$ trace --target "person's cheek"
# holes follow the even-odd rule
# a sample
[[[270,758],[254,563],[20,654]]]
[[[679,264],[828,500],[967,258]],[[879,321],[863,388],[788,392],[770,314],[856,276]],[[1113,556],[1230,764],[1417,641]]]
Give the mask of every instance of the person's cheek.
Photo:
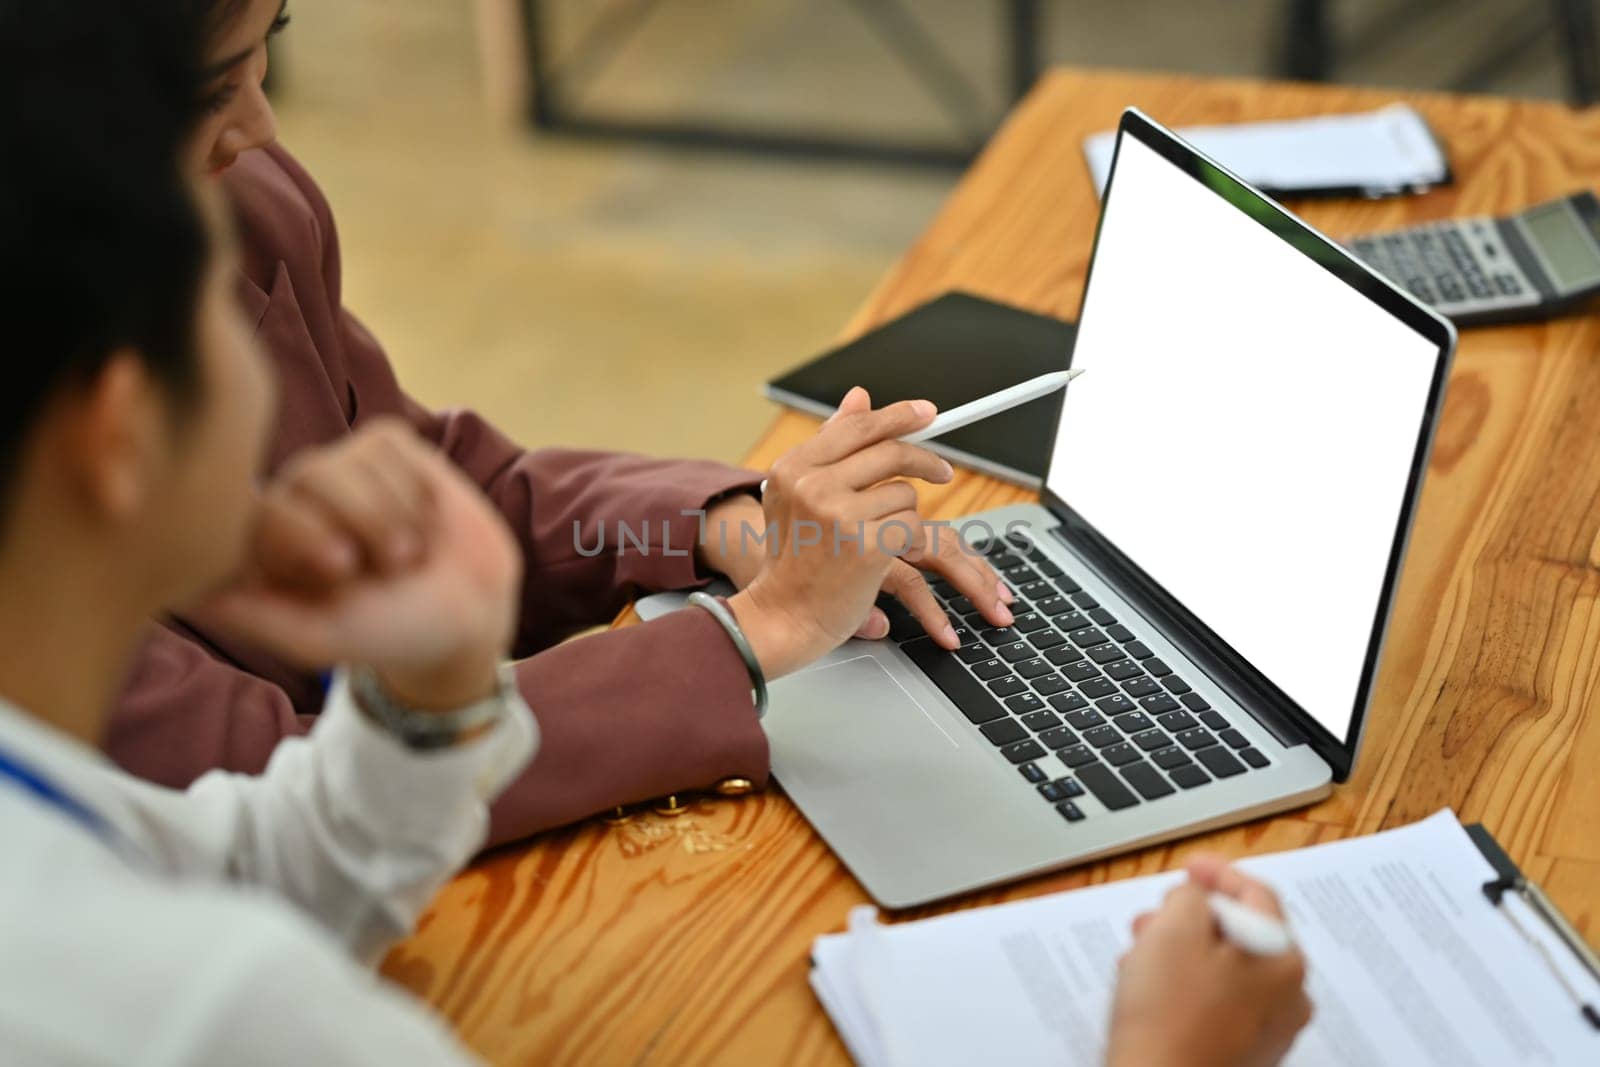
[[[214,176],[218,161],[221,125],[215,116],[206,118],[197,128],[186,153],[192,174],[201,178]]]

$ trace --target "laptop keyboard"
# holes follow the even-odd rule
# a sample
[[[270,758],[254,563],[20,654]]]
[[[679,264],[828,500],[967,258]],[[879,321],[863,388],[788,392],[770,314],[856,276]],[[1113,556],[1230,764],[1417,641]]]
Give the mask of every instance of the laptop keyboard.
[[[1013,627],[992,628],[970,601],[941,579],[931,583],[961,639],[961,648],[949,652],[935,643],[898,600],[879,598],[891,622],[890,636],[1033,788],[1069,822],[1086,817],[1074,799],[1089,793],[1114,812],[1268,766],[1269,760],[1116,617],[1020,534],[987,545],[978,546],[1016,594]]]

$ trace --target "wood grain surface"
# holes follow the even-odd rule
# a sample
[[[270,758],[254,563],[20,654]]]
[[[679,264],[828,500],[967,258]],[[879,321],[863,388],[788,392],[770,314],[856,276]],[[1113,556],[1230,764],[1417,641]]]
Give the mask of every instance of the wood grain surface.
[[[1352,780],[1318,806],[1027,882],[951,904],[960,908],[1168,869],[1201,846],[1235,856],[1285,849],[1405,824],[1449,804],[1466,820],[1481,820],[1592,940],[1600,933],[1600,418],[1600,331],[1594,317],[1464,332],[1414,533],[1360,764]],[[444,890],[415,936],[392,953],[384,972],[437,1007],[480,1055],[501,1064],[839,1064],[848,1058],[806,985],[807,950],[817,934],[838,929],[864,894],[779,791],[737,800],[697,800],[674,819],[646,812],[618,825],[597,821],[487,856]],[[1133,103],[1170,125],[1223,122],[1357,110],[1393,101],[1397,95],[1373,91],[1061,70],[1048,76],[1010,119],[921,238],[844,331],[856,333],[955,287],[1065,318],[1077,311],[1097,209],[1079,145]],[[1334,237],[1456,215],[1502,213],[1600,182],[1600,111],[1578,113],[1550,104],[1408,94],[1447,143],[1458,184],[1414,198],[1293,204],[1310,221]],[[1029,497],[1026,492],[965,472],[950,486],[924,492],[925,511],[946,518]],[[760,468],[814,431],[816,420],[784,413],[748,459]]]

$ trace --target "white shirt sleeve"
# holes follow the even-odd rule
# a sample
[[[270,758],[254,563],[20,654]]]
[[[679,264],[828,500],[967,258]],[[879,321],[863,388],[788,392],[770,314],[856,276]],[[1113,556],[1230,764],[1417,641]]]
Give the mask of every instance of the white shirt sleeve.
[[[134,841],[170,875],[261,886],[283,898],[330,933],[361,961],[375,961],[391,942],[406,934],[433,895],[481,846],[487,830],[487,805],[530,760],[537,746],[537,726],[523,699],[512,695],[503,719],[486,735],[450,749],[415,752],[367,718],[355,705],[342,671],[335,678],[323,715],[308,737],[282,741],[259,777],[211,771],[180,794],[128,780],[124,811]]]
[[[448,1026],[405,993],[313,938],[300,924],[270,921],[260,912],[253,914],[246,930],[230,933],[237,942],[214,960],[199,964],[187,988],[205,991],[206,1009],[185,1019],[171,1019],[160,1035],[183,1050],[174,1060],[186,1065],[228,1064],[232,1067],[277,1067],[288,1063],[329,1067],[389,1067],[400,1064],[433,1067],[463,1067],[481,1062],[459,1042]]]

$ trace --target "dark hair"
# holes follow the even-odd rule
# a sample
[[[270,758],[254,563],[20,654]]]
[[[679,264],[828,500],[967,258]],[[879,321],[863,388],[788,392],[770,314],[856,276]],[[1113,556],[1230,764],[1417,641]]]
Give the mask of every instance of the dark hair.
[[[235,18],[244,12],[248,7],[250,0],[187,0],[186,5],[197,18],[202,45],[208,44],[229,27]]]
[[[207,234],[183,172],[182,149],[199,116],[201,77],[197,21],[187,5],[137,0],[0,0],[0,317],[10,345],[0,360],[0,503],[9,498],[24,442],[44,408],[61,390],[92,379],[114,350],[135,349],[156,378],[182,400],[194,395],[198,370],[193,336],[200,284],[209,253]]]

